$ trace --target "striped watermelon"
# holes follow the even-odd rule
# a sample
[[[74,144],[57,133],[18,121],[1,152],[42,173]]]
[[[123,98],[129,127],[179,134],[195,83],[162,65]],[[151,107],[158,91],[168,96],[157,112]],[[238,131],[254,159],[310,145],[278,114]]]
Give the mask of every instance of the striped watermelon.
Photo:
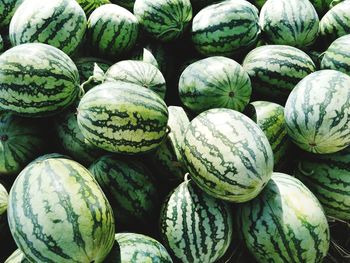
[[[98,50],[99,53],[113,60],[115,58],[130,50],[135,44],[138,36],[139,28],[139,24],[135,16],[130,12],[124,8],[113,4],[107,4],[101,6],[92,12],[88,20],[88,33],[90,42],[94,49]]]
[[[152,37],[158,40],[166,42],[169,41],[174,40],[180,37],[188,25],[192,18],[192,8],[190,0],[136,0],[134,6],[133,10],[135,15],[145,31],[149,33]]]
[[[141,61],[125,60],[116,63],[110,67],[107,71],[105,75],[105,81],[112,81],[119,80],[125,82],[136,84],[148,88],[156,93],[163,99],[165,98],[166,89],[166,85],[165,80],[162,74],[159,69],[151,64]]]
[[[97,69],[101,69],[104,77],[104,74],[112,64],[111,62],[99,58],[91,57],[80,57],[74,61],[78,70],[80,78],[80,83],[83,83],[84,83],[83,88],[84,88],[85,93],[86,92],[95,86],[96,86],[101,83],[100,82],[94,79],[89,82],[90,83],[85,83],[84,82],[88,81],[91,77],[95,77],[96,73],[96,67],[95,64],[96,64],[98,68]]]
[[[82,164],[89,165],[99,157],[106,153],[88,141],[83,135],[78,126],[76,113],[72,111],[68,111],[60,115],[55,118],[55,130],[59,145],[63,150],[65,152],[75,160]]]
[[[5,28],[9,25],[15,11],[18,7],[24,0],[0,0],[0,27],[1,29]]]
[[[56,48],[46,44],[36,43],[29,43],[20,45],[12,48],[0,55],[0,107],[5,110],[21,115],[33,117],[41,117],[56,114],[73,103],[76,99],[80,91],[78,70],[72,60],[63,52]]]
[[[333,42],[324,53],[321,62],[321,68],[324,69],[331,69],[339,71],[348,74],[346,75],[350,75],[350,35],[345,35],[341,37],[340,37]]]
[[[164,102],[157,94],[150,90],[138,85],[119,81],[113,82],[106,82],[92,89],[85,94],[81,100],[78,107],[78,124],[84,136],[92,143],[100,148],[113,152],[133,154],[147,152],[159,146],[166,135],[168,116],[167,106]]]
[[[340,37],[345,35],[350,34],[350,1],[343,1],[332,8],[323,16],[320,22],[320,34],[323,38],[323,41],[330,43]]]
[[[313,73],[304,78],[295,88],[291,93],[285,106],[285,120],[288,134],[294,143],[302,149],[306,151],[320,154],[337,152],[347,147],[350,143],[350,77],[343,73],[333,70],[322,70]]]
[[[66,53],[66,54],[71,55],[74,53],[81,42],[85,33],[87,20],[84,12],[77,2],[74,0],[52,0],[48,1],[36,0],[32,0],[28,1],[25,1],[16,11],[10,23],[9,34],[12,45],[14,46],[27,43],[39,42],[48,44],[58,48]]]
[[[160,217],[160,229],[163,241],[169,249],[169,251],[177,257],[182,263],[210,263],[220,259],[224,255],[231,243],[233,228],[232,210],[229,204],[208,195],[202,191],[190,180],[185,179],[169,196],[163,205],[162,211]]]
[[[310,1],[315,8],[319,15],[323,15],[327,12],[328,12],[330,8],[331,8],[335,5],[343,1],[344,0],[310,0]]]
[[[243,48],[252,46],[257,42],[260,31],[258,20],[258,11],[256,7],[244,0],[227,0],[211,5],[203,9],[194,17],[192,25],[192,40],[196,49],[202,54],[208,56],[218,55],[229,56],[243,49]]]
[[[255,101],[248,105],[246,113],[253,121],[257,123],[266,136],[271,146],[273,152],[274,158],[274,170],[276,171],[277,168],[281,168],[287,160],[287,155],[291,149],[291,142],[287,134],[284,117],[284,107],[278,104],[270,102],[264,101]]]
[[[25,258],[25,256],[21,250],[19,249],[15,250],[6,260],[5,263],[30,263],[30,261],[29,260]]]
[[[43,129],[42,123],[35,120],[19,117],[7,112],[2,112],[0,115],[0,175],[16,175],[30,162],[44,151],[47,141]]]
[[[257,196],[269,180],[271,176],[273,168],[273,153],[270,145],[264,133],[254,122],[244,115],[236,111],[228,109],[212,109],[202,113],[192,120],[185,133],[183,145],[183,158],[193,180],[205,191],[214,197],[233,202],[245,202]]]
[[[182,179],[187,171],[185,166],[183,162],[181,146],[184,138],[184,134],[190,122],[188,117],[182,107],[174,106],[169,106],[168,109],[169,114],[168,125],[170,129],[170,133],[168,134],[166,139],[160,146],[156,148],[156,151],[151,153],[155,169],[157,169],[157,173],[161,174],[164,178],[169,177],[174,180]]]
[[[0,218],[6,213],[8,201],[8,193],[4,186],[0,183]]]
[[[0,53],[3,53],[5,50],[6,49],[4,40],[2,36],[0,34]]]
[[[111,2],[108,0],[76,0],[78,3],[82,8],[87,16],[88,16],[96,9],[101,6],[105,4],[109,4]]]
[[[243,111],[245,107],[249,102],[252,89],[249,77],[245,70],[235,61],[226,57],[216,56],[212,56],[195,62],[189,65],[181,74],[179,82],[179,95],[182,102],[189,109],[198,114],[206,110],[214,108],[228,108],[239,111]]]
[[[154,239],[148,236],[140,234],[134,233],[129,233],[117,233],[115,236],[115,245],[112,251],[105,262],[106,263],[139,263],[143,262],[156,263],[171,263],[173,262],[170,256],[165,248],[161,243]]]
[[[285,100],[288,96],[290,92],[300,80],[316,70],[316,66],[310,57],[302,51],[294,47],[283,45],[267,45],[258,47],[252,50],[245,58],[242,65],[245,70],[249,75],[252,82],[253,92],[267,100]]]
[[[330,238],[329,228],[327,220],[321,205],[317,199],[305,185],[297,179],[286,174],[278,173],[274,173],[270,181],[260,195],[256,198],[246,203],[240,204],[237,213],[238,228],[249,250],[259,262],[299,262],[316,263],[321,262],[326,255],[329,248]]]
[[[324,155],[311,155],[303,156],[295,170],[295,174],[316,196],[324,208],[327,215],[343,220],[350,220],[350,149],[349,147],[341,151],[336,153]]]
[[[259,20],[264,38],[271,44],[277,44],[288,45],[300,48],[304,48],[314,43],[318,35],[319,25],[319,19],[315,9],[309,0],[267,0],[261,10]]]
[[[152,174],[144,164],[140,161],[128,158],[123,158],[112,155],[105,155],[94,162],[89,168],[89,170],[99,184],[106,195],[114,211],[116,224],[121,228],[125,227],[132,230],[145,224],[150,225],[156,218],[157,211],[159,200],[155,181]]]
[[[18,176],[10,190],[8,208],[8,221],[13,238],[30,262],[79,262],[83,263],[90,262],[101,263],[113,247],[115,229],[112,208],[97,183],[87,169],[74,161],[57,156],[44,156],[28,165]]]

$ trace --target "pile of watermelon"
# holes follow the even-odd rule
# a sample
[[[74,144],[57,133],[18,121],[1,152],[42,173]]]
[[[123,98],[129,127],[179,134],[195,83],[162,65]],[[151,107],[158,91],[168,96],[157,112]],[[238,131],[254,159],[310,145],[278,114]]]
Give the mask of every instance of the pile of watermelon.
[[[350,1],[313,0],[94,0],[1,0],[0,8],[0,261],[8,263],[146,263],[283,262],[308,263],[329,262],[342,263],[350,260]]]

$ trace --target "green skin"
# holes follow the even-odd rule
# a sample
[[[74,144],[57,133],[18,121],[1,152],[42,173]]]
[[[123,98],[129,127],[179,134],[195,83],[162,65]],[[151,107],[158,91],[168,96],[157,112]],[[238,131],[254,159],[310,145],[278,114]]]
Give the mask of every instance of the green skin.
[[[6,260],[5,263],[30,263],[30,261],[29,260],[25,258],[25,256],[21,250],[19,249],[15,250]]]
[[[8,193],[4,186],[1,183],[0,185],[0,218],[4,215],[7,209],[8,197]]]
[[[155,215],[158,214],[158,208],[159,198],[156,185],[156,182],[148,168],[140,161],[129,158],[124,158],[111,155],[105,155],[94,162],[89,168],[89,170],[101,187],[110,202],[115,213],[115,220],[117,225],[132,230],[145,223],[151,224],[155,219]]]
[[[258,197],[246,203],[240,204],[236,212],[237,226],[243,239],[249,250],[259,263],[270,262],[274,263],[283,262],[300,262],[317,263],[322,262],[323,258],[327,255],[330,243],[330,236],[329,227],[326,216],[321,205],[311,191],[297,179],[286,174],[278,173],[274,173],[271,179]]]
[[[82,8],[84,11],[87,17],[96,9],[101,6],[105,4],[109,4],[111,2],[108,0],[76,0]]]
[[[75,0],[51,0],[47,2],[39,0],[32,0],[30,1],[25,1],[16,11],[10,23],[9,34],[11,42],[13,46],[28,43],[32,43],[36,42],[49,44],[60,49],[67,54],[71,55],[75,52],[82,41],[86,30],[87,21],[85,13]]]
[[[160,229],[163,241],[169,250],[167,250],[178,258],[182,263],[208,263],[215,262],[221,258],[228,249],[232,239],[233,221],[231,208],[229,204],[208,195],[199,189],[194,182],[185,178],[185,181],[172,191],[164,202],[160,217]]]
[[[0,58],[0,105],[3,109],[28,117],[42,117],[57,114],[75,102],[80,92],[79,79],[78,71],[72,60],[62,51],[50,45],[39,43],[29,43],[17,46],[10,49],[3,53]]]
[[[190,0],[136,0],[134,6],[134,13],[144,30],[145,30],[154,38],[161,41],[166,42],[174,40],[180,37],[185,30],[192,18],[192,8]]]
[[[9,195],[8,212],[8,220],[11,233],[17,245],[31,262],[56,262],[69,263],[73,262],[80,263],[92,262],[101,263],[111,250],[114,242],[115,229],[113,211],[107,199],[98,184],[88,170],[78,163],[55,154],[54,155],[44,156],[33,161],[20,173],[12,187]]]
[[[92,12],[88,21],[88,37],[91,44],[101,55],[113,60],[117,57],[133,48],[138,37],[139,31],[139,23],[136,17],[130,12],[124,8],[114,4],[107,4],[101,6]]]
[[[231,59],[219,56],[216,56],[204,59],[191,63],[183,72],[180,77],[179,84],[179,95],[182,102],[189,109],[198,114],[206,110],[214,108],[227,108],[239,111],[243,111],[245,107],[249,102],[252,89],[250,80],[248,75],[242,67],[238,63]]]
[[[307,155],[300,158],[298,165],[295,169],[294,175],[301,180],[316,196],[323,206],[327,215],[338,219],[347,221],[350,220],[350,179],[349,175],[350,171],[350,149],[349,147],[341,151],[333,154],[321,155]]]
[[[161,243],[154,239],[150,237],[141,234],[131,233],[119,233],[115,235],[115,243],[113,248],[105,263],[133,263],[148,262],[171,263],[173,262],[169,254],[165,248]]]
[[[165,98],[166,89],[166,85],[165,80],[162,74],[158,68],[146,62],[129,60],[125,60],[116,63],[109,68],[106,73],[104,77],[104,81],[112,81],[119,80],[125,82],[137,84],[146,88],[148,88],[156,93],[163,99]]]
[[[3,29],[7,27],[10,23],[12,17],[18,7],[24,0],[1,0],[0,3],[0,28]]]
[[[340,37],[333,42],[324,53],[323,57],[321,61],[321,69],[331,69],[339,71],[344,73],[348,75],[350,75],[350,38],[349,34],[344,36]]]
[[[18,174],[27,164],[44,151],[47,141],[42,129],[42,124],[39,120],[35,120],[19,117],[7,112],[2,112],[0,116],[0,174],[8,176],[9,175],[13,176]]]

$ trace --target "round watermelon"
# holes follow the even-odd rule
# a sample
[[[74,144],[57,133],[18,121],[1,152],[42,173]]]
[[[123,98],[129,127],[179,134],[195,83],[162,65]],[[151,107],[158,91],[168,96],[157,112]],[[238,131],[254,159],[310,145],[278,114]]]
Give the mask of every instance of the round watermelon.
[[[243,111],[245,107],[249,102],[252,89],[249,77],[245,70],[235,61],[226,57],[214,56],[205,59],[199,60],[189,65],[181,74],[179,82],[179,95],[182,102],[189,109],[198,114],[206,110],[214,108],[228,108],[239,111]]]
[[[273,153],[268,140],[262,130],[250,119],[241,113],[233,110],[221,108],[209,110],[202,113],[192,120],[185,133],[182,146],[184,162],[194,181],[207,193],[217,198],[233,202],[245,202],[257,196],[269,180],[271,176],[273,168]]]
[[[320,70],[309,75],[299,82],[288,98],[285,108],[285,120],[288,134],[295,144],[305,151],[322,154],[340,151],[350,145],[350,77],[343,73],[333,70]]]

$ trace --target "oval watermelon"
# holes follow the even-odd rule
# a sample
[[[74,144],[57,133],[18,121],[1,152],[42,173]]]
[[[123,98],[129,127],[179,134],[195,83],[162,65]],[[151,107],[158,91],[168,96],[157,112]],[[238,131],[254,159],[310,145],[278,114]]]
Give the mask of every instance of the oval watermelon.
[[[99,186],[87,169],[77,162],[57,156],[45,156],[30,163],[18,176],[10,190],[8,208],[8,222],[14,240],[29,261],[34,262],[82,262],[93,262],[98,263],[102,262],[112,248],[114,240],[115,229],[112,208]]]
[[[166,135],[168,117],[168,113],[166,105],[162,99],[154,92],[141,86],[126,82],[116,81],[114,82],[106,82],[92,89],[85,94],[81,100],[78,107],[78,124],[85,138],[98,147],[112,152],[133,154],[138,153],[143,153],[152,150],[161,144]]]
[[[72,104],[76,99],[80,91],[78,70],[72,60],[62,51],[50,45],[39,43],[29,43],[20,45],[12,48],[0,55],[0,107],[4,110],[10,111],[16,114],[31,117],[41,117],[56,114]]]
[[[232,212],[229,204],[220,200],[213,198],[202,191],[190,180],[185,180],[170,194],[164,203],[160,217],[160,229],[162,238],[171,253],[175,255],[182,263],[208,263],[215,262],[223,256],[231,243],[233,228]]]
[[[330,234],[327,219],[320,203],[308,188],[301,182],[297,179],[286,174],[278,173],[274,173],[271,179],[265,188],[258,197],[248,202],[239,205],[237,213],[237,226],[249,250],[259,262],[302,262],[315,263],[322,262],[328,251],[330,243]]]

